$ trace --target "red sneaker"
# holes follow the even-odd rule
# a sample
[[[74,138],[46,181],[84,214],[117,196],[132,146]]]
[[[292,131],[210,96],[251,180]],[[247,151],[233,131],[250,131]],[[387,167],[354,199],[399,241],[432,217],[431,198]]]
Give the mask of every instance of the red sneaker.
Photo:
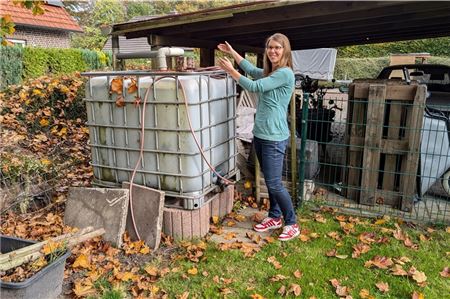
[[[280,218],[276,219],[277,218],[265,217],[267,218],[263,219],[261,223],[254,225],[253,229],[258,232],[264,232],[272,229],[276,229],[282,227],[282,222]]]
[[[295,238],[296,237],[300,234],[300,230],[298,225],[296,224],[292,224],[294,225],[288,225],[284,226],[283,231],[280,235],[279,234],[278,240],[283,241],[288,241]]]

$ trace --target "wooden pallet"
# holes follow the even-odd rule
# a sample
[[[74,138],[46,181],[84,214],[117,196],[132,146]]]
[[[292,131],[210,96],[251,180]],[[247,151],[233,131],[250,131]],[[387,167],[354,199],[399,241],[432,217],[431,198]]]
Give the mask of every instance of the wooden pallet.
[[[349,146],[347,150],[347,168],[344,174],[344,182],[347,198],[354,200],[366,205],[385,204],[397,207],[404,211],[411,211],[415,189],[420,146],[420,132],[422,125],[426,94],[426,86],[413,83],[409,85],[397,80],[359,80],[350,85],[349,94],[348,121],[346,133],[346,142]]]

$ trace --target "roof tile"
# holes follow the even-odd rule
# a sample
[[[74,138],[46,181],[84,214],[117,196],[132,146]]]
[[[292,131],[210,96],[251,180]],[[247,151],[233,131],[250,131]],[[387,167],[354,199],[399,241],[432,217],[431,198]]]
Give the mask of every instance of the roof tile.
[[[55,6],[44,4],[43,7],[46,12],[42,15],[33,15],[31,10],[13,4],[13,2],[9,0],[0,0],[0,7],[1,15],[10,15],[14,23],[18,25],[29,25],[31,26],[60,29],[68,31],[83,32],[82,28],[77,23],[68,13],[63,7]]]

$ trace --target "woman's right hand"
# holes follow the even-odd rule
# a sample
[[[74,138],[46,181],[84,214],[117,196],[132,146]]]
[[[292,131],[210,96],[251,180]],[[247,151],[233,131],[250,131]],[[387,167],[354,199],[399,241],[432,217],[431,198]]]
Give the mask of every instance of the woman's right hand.
[[[225,53],[230,54],[232,55],[233,49],[231,45],[227,42],[223,43],[222,43],[217,46],[217,48],[221,51]]]

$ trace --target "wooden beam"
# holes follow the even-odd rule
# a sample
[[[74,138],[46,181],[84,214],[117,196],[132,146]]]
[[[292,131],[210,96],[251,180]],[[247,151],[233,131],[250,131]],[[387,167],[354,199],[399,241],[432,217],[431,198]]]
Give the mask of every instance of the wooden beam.
[[[231,37],[238,38],[243,35],[254,34],[267,34],[270,27],[275,31],[285,31],[290,29],[300,31],[304,29],[316,31],[324,31],[332,29],[337,26],[340,29],[365,26],[370,24],[375,25],[397,23],[399,18],[407,20],[406,24],[411,24],[417,20],[422,20],[432,17],[449,16],[450,3],[443,3],[438,6],[432,5],[428,2],[419,2],[413,6],[409,4],[405,5],[400,2],[398,6],[389,10],[384,7],[360,12],[356,13],[352,12],[337,13],[326,17],[313,17],[297,18],[274,22],[268,20],[262,27],[260,24],[254,25],[241,26],[237,28],[228,28],[215,30],[209,27],[203,31],[195,32],[199,35],[206,39],[210,37],[215,37],[220,36],[224,38]],[[194,34],[193,30],[187,34]]]
[[[237,12],[233,13],[233,17],[225,20],[214,20],[207,22],[194,22],[180,26],[172,26],[158,29],[158,34],[188,34],[199,31],[201,32],[208,28],[208,30],[216,30],[221,29],[226,30],[230,30],[234,28],[242,28],[243,26],[254,25],[264,26],[268,21],[273,23],[282,22],[288,20],[292,21],[304,18],[320,17],[325,18],[340,13],[354,13],[368,11],[379,8],[387,8],[396,6],[400,3],[391,2],[377,1],[309,1],[305,3],[305,1],[283,1],[284,5],[280,5],[275,7],[247,12]],[[406,2],[401,2],[401,4],[406,5]]]
[[[148,37],[149,44],[153,46],[170,46],[193,47],[202,48],[215,49],[220,42],[222,42],[220,39],[219,41],[213,40],[205,40],[185,38],[182,37],[164,36],[152,34]],[[233,46],[236,50],[241,51],[255,53],[259,53],[264,52],[264,48],[247,46],[238,44],[233,44]]]
[[[264,10],[270,8],[282,6],[293,5],[287,1],[283,2],[273,1],[262,1],[258,3],[247,3],[226,7],[204,10],[195,12],[164,16],[142,21],[117,24],[113,25],[112,34],[117,35],[121,35],[132,32],[136,32],[144,30],[160,28],[164,28],[178,26],[184,27],[186,25],[194,23],[198,24],[199,23],[215,20],[220,23],[224,23],[226,19],[231,18],[236,13],[246,14],[256,10]]]
[[[301,39],[291,40],[291,45],[293,50],[318,48],[327,47],[335,47],[353,45],[370,44],[374,43],[399,41],[412,40],[426,38],[445,37],[450,35],[450,24],[443,24],[443,28],[433,29],[429,29],[427,28],[419,31],[407,32],[387,33],[375,35],[371,35],[370,37],[353,37],[349,36],[341,37],[336,36],[330,39]]]
[[[310,31],[306,30],[294,31],[281,31],[285,34],[292,40],[303,39],[308,42],[315,39],[331,40],[335,39],[338,40],[344,37],[357,38],[358,36],[369,37],[373,35],[383,34],[387,35],[396,34],[403,32],[420,32],[429,29],[433,31],[445,28],[446,30],[450,30],[450,27],[446,26],[445,25],[450,23],[449,15],[444,17],[435,17],[425,20],[414,22],[410,24],[409,22],[403,23],[385,24],[387,25],[379,24],[372,24],[362,27],[354,26],[356,27],[341,28],[341,27],[330,29],[323,31],[314,31],[313,27]],[[243,36],[231,39],[236,43],[241,43],[244,41],[250,44],[258,42],[263,36],[254,33],[251,38]]]

